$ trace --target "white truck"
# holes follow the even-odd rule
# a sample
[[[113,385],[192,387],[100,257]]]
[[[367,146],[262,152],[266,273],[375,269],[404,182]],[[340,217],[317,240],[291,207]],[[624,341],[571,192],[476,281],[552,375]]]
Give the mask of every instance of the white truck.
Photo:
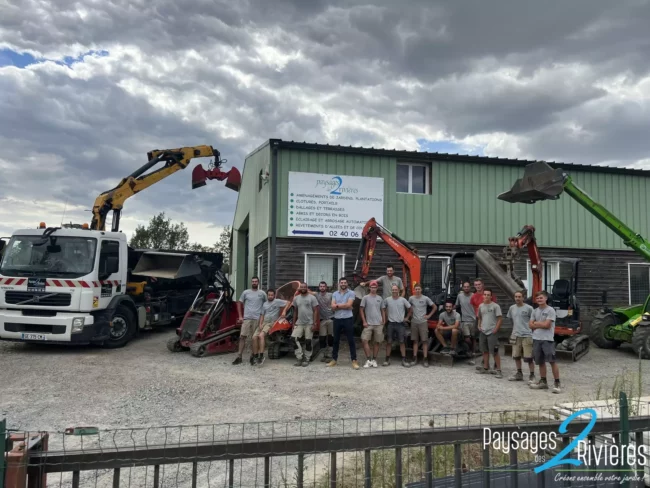
[[[130,249],[124,233],[76,228],[47,228],[42,224],[40,229],[25,229],[14,232],[5,247],[0,267],[0,340],[29,342],[99,344],[111,348],[123,346],[141,330],[171,323],[182,318],[201,289],[212,280],[223,261],[222,253],[199,253],[176,251],[161,252]]]

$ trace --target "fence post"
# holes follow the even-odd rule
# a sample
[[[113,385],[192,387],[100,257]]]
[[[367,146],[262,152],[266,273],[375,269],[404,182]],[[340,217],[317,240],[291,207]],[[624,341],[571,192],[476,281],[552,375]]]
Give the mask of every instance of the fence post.
[[[6,452],[7,445],[6,432],[6,420],[4,417],[0,422],[0,442],[2,442],[2,456],[0,459],[0,488],[4,488],[5,484],[5,474]]]
[[[619,395],[620,425],[621,432],[620,435],[620,442],[621,450],[626,449],[629,444],[629,416],[627,395],[624,391],[620,391]],[[622,456],[623,463],[622,470],[627,470],[629,467],[627,460],[627,456]],[[621,484],[622,487],[629,488],[629,479],[624,479]],[[622,471],[623,476],[630,475],[625,471]]]

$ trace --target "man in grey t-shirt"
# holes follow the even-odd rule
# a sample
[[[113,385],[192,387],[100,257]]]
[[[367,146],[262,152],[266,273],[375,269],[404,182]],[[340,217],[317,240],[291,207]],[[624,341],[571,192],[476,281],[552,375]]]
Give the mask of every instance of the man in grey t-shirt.
[[[259,318],[262,312],[263,306],[267,298],[266,293],[259,288],[259,278],[255,275],[251,280],[251,288],[243,291],[237,304],[237,308],[239,317],[238,322],[241,326],[238,355],[232,364],[237,365],[242,363],[242,355],[246,344],[247,338],[252,336],[258,326]],[[255,355],[251,353],[250,363],[254,365]]]
[[[510,341],[513,345],[512,350],[512,356],[516,363],[517,371],[514,375],[509,378],[510,381],[523,381],[522,362],[522,358],[529,366],[529,382],[534,381],[533,344],[532,331],[529,325],[533,312],[533,307],[525,303],[522,291],[514,293],[515,304],[508,309],[507,317],[511,319],[513,323],[513,330]]]
[[[382,286],[382,298],[386,299],[392,296],[392,286],[397,284],[399,291],[399,295],[403,297],[405,296],[405,290],[404,285],[401,278],[394,275],[394,267],[390,264],[386,269],[386,275],[380,277],[372,281],[377,281],[378,285]],[[366,281],[359,284],[362,286],[366,286]]]
[[[405,339],[405,325],[404,321],[408,311],[411,307],[411,303],[403,297],[399,295],[399,289],[397,285],[393,285],[392,290],[392,296],[384,300],[385,306],[387,313],[388,329],[386,351],[386,359],[382,366],[388,366],[390,363],[390,356],[392,349],[392,341],[396,336],[400,345],[400,350],[402,358],[402,365],[409,368],[411,363],[406,360]]]
[[[367,360],[363,368],[377,367],[376,359],[378,358],[380,344],[383,342],[384,337],[383,328],[386,319],[384,299],[377,294],[378,284],[375,280],[370,283],[370,294],[363,297],[360,306],[360,313],[364,327],[361,335],[362,343]],[[374,342],[373,346],[374,354],[371,353],[369,341],[374,338]]]
[[[413,346],[413,358],[411,365],[417,364],[418,348],[418,343],[421,343],[423,354],[423,367],[429,367],[428,352],[429,331],[428,322],[429,318],[436,312],[437,307],[430,298],[422,294],[422,286],[417,282],[414,287],[415,294],[411,296],[408,300],[412,307],[409,311],[409,315],[411,324],[411,338]],[[429,307],[431,307],[431,311],[427,312]]]
[[[536,294],[535,299],[538,306],[533,312],[532,317],[529,324],[532,331],[533,343],[533,352],[535,363],[539,365],[540,377],[540,381],[536,383],[530,383],[530,387],[534,389],[548,389],[546,377],[546,362],[550,362],[555,382],[552,390],[554,394],[561,392],[559,369],[556,361],[554,335],[556,316],[555,309],[547,304],[548,294],[544,289]]]
[[[295,320],[292,335],[297,347],[295,350],[297,361],[293,366],[308,366],[312,352],[312,342],[314,329],[315,325],[318,320],[318,300],[314,295],[310,294],[306,283],[301,283],[299,289],[299,295],[294,298],[292,305],[295,309],[294,314]],[[304,337],[305,347],[304,352],[300,340]]]
[[[500,363],[498,333],[503,319],[501,309],[499,305],[492,301],[492,290],[486,287],[483,291],[483,302],[478,308],[478,326],[480,334],[479,340],[481,351],[483,354],[483,368],[476,371],[481,374],[492,373],[496,374],[496,378],[502,378]],[[491,351],[494,358],[496,371],[489,371],[489,357]]]
[[[284,308],[287,304],[287,301],[275,298],[275,289],[266,290],[268,299],[263,305],[262,312],[259,319],[259,324],[252,338],[252,343],[254,358],[254,364],[258,365],[262,365],[265,359],[264,353],[265,349],[265,338],[271,328],[275,322],[280,316]]]
[[[478,334],[478,330],[476,326],[476,315],[472,301],[471,283],[465,280],[462,284],[462,289],[456,298],[455,307],[460,307],[460,312],[461,316],[460,323],[460,330],[464,337],[470,337],[471,355],[468,364],[475,365],[475,361],[474,359]]]
[[[323,357],[321,358],[321,362],[329,362],[331,359],[331,353],[333,342],[333,312],[331,307],[332,293],[328,291],[328,284],[324,281],[319,282],[319,290],[315,295],[319,305],[319,314],[320,318],[319,329],[319,343],[320,347],[323,351]]]
[[[435,334],[437,339],[443,346],[441,353],[455,355],[456,351],[460,321],[460,316],[454,309],[454,303],[450,300],[445,303],[445,309],[439,316],[439,321],[435,330]],[[451,339],[451,349],[448,345],[445,339]]]

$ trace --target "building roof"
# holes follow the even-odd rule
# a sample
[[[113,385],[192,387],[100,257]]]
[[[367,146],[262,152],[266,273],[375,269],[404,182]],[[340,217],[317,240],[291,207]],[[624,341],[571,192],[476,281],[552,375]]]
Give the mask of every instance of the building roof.
[[[516,159],[432,152],[389,149],[346,146],[325,144],[290,141],[284,141],[280,139],[269,139],[250,154],[256,152],[268,144],[280,149],[308,151],[318,151],[388,157],[399,159],[407,159],[411,161],[429,161],[433,160],[466,163],[480,163],[524,167],[538,161],[534,160]],[[545,161],[554,168],[562,168],[568,171],[575,170],[585,172],[610,173],[649,177],[650,170],[620,167],[591,165]]]

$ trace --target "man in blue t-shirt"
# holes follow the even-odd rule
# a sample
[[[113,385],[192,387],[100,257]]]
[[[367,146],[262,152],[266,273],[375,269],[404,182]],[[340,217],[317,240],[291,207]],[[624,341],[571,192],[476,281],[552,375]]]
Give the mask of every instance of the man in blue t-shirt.
[[[332,360],[326,365],[329,367],[334,367],[337,363],[341,333],[344,332],[347,337],[353,369],[359,369],[356,353],[356,347],[354,337],[354,331],[353,306],[356,296],[348,287],[348,283],[346,278],[340,278],[339,283],[339,290],[333,293],[332,298],[332,311],[334,314],[334,338]]]

